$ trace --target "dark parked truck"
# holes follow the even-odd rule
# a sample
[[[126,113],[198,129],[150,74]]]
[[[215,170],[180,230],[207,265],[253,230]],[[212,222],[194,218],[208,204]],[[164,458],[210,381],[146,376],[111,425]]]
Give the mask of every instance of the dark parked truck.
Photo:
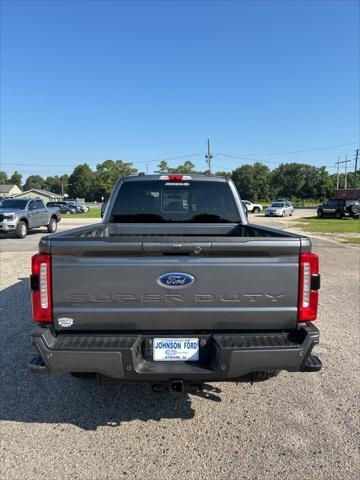
[[[268,378],[281,370],[305,372],[320,371],[321,361],[311,352],[319,340],[319,333],[313,322],[317,314],[319,280],[318,257],[311,252],[311,241],[303,236],[248,223],[240,198],[231,180],[220,177],[200,175],[138,175],[124,178],[117,183],[112,194],[102,223],[75,229],[42,238],[39,253],[33,257],[31,281],[34,320],[37,324],[32,333],[32,341],[38,353],[29,366],[32,372],[65,373],[97,373],[100,380],[124,382],[149,382],[156,388],[169,387],[174,390],[201,388],[202,382]]]

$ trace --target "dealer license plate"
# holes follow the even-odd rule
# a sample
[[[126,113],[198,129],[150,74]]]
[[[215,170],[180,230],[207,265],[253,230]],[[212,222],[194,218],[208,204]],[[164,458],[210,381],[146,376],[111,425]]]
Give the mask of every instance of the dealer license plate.
[[[199,358],[199,338],[155,338],[153,341],[153,357],[154,361],[197,361]]]

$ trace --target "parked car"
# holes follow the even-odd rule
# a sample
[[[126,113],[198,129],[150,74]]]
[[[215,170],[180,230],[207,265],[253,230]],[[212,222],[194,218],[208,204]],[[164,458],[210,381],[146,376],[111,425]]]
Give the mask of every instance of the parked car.
[[[359,200],[333,199],[329,199],[327,203],[319,206],[317,210],[317,216],[321,218],[326,217],[334,217],[340,219],[344,217],[349,216],[353,218],[359,218],[360,214],[360,204]]]
[[[263,206],[260,204],[254,204],[251,202],[247,200],[242,200],[242,201],[246,206],[248,212],[251,213],[258,213],[263,210]]]
[[[265,210],[265,216],[285,216],[287,215],[292,216],[294,212],[294,208],[291,202],[285,201],[277,201],[272,203],[272,205]]]
[[[59,208],[61,213],[64,214],[74,214],[79,213],[78,209],[72,206],[67,205],[61,202],[48,202],[47,205],[49,207],[55,207]]]
[[[312,322],[316,317],[320,281],[317,255],[311,252],[311,242],[306,236],[249,224],[236,188],[230,179],[205,175],[176,175],[147,175],[126,177],[117,183],[110,198],[103,222],[63,232],[40,239],[40,252],[33,257],[31,283],[34,321],[38,322],[32,333],[32,341],[38,353],[29,366],[30,371],[36,373],[97,373],[99,381],[126,382],[150,382],[155,390],[170,389],[176,392],[202,388],[203,382],[219,381],[262,380],[276,375],[279,370],[310,372],[321,370],[321,361],[311,351],[319,340],[319,332]]]
[[[82,207],[75,202],[68,201],[64,201],[59,203],[66,206],[70,208],[72,208],[76,210],[76,213],[82,213],[84,211]]]
[[[81,213],[86,212],[90,210],[85,204],[80,204],[75,201],[71,200],[67,200],[67,201],[60,202],[71,207],[73,207],[77,209],[79,213]]]
[[[55,233],[57,229],[57,224],[61,219],[59,208],[49,208],[45,206],[42,200],[38,199],[22,198],[20,199],[12,198],[4,199],[0,202],[0,231],[5,232],[15,232],[15,234],[18,238],[22,238],[26,237],[28,230],[31,229],[46,226],[49,233]]]

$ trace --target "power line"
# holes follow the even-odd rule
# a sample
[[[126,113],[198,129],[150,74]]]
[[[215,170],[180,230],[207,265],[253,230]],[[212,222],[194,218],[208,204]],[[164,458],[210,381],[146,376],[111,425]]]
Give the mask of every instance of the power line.
[[[133,161],[121,159],[116,159],[127,163],[131,163],[135,166],[138,164],[143,164],[154,163],[164,161],[178,160],[186,158],[198,156],[202,156],[204,153],[190,153],[190,154],[172,157],[163,158],[150,160],[138,161]],[[40,166],[47,167],[50,165],[30,162],[23,163],[19,162],[0,162],[1,165],[19,166],[30,166],[28,167],[36,166]],[[52,162],[51,166],[60,166],[64,167],[68,166],[70,167],[74,165],[74,162],[68,164],[62,163],[56,164]],[[88,162],[84,162],[80,163],[81,164],[84,163],[93,164],[95,161]],[[98,160],[94,163],[101,163],[107,160],[98,161]],[[78,162],[75,166],[80,164],[79,163]],[[51,159],[51,156],[47,157]]]
[[[261,159],[246,157],[239,155],[222,153],[220,152],[216,152],[216,155],[231,158],[244,160],[268,164],[272,164],[277,165],[285,163],[294,163],[294,162],[274,161],[269,161]],[[324,166],[328,168],[334,168],[334,166],[325,164],[320,166]],[[299,162],[295,162],[296,163],[301,163]]]
[[[358,187],[357,186],[357,168],[359,153],[359,149],[356,149],[355,156],[355,160],[354,177],[354,188]]]
[[[342,164],[346,165],[345,166],[345,190],[347,187],[347,164],[352,161],[350,160],[348,160],[346,154],[346,159],[342,161],[339,161],[339,156],[338,158],[338,162],[335,163],[335,164],[337,167],[337,189],[339,189],[339,166]]]
[[[305,153],[315,151],[325,150],[329,149],[358,144],[358,142],[351,142],[347,143],[341,144],[326,146],[316,147],[307,149],[291,151],[284,152],[262,153],[255,153],[257,154],[251,153],[250,155],[253,156],[264,156],[287,155],[301,153]],[[246,156],[249,155],[248,153],[242,155]]]

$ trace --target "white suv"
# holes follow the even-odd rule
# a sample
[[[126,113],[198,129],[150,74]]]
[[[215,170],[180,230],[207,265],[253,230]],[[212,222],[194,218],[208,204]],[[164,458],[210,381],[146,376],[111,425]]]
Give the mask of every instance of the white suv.
[[[259,213],[263,208],[261,204],[254,204],[251,202],[246,200],[242,200],[243,204],[246,205],[247,211],[250,213]]]

